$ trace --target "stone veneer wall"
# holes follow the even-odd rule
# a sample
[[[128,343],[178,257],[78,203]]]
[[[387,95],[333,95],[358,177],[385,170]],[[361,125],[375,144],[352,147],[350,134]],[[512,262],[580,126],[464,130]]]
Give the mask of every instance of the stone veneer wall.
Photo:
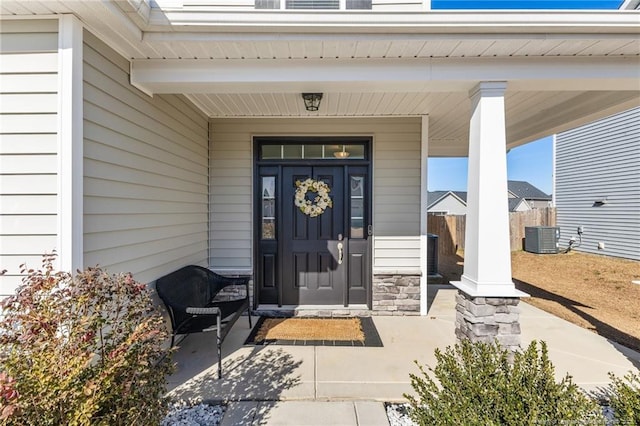
[[[373,294],[372,315],[420,315],[420,275],[382,274],[375,274],[373,277]]]
[[[459,290],[456,299],[456,317],[455,332],[458,339],[466,338],[472,342],[493,343],[497,340],[503,347],[512,351],[520,348],[520,331],[519,316],[520,310],[518,306],[520,299],[516,297],[472,297]]]

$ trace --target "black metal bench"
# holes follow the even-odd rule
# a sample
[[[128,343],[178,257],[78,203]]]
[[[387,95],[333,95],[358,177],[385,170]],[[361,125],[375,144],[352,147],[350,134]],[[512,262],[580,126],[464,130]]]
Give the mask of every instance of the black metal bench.
[[[172,334],[171,347],[175,342],[175,336],[179,335],[216,330],[217,337],[216,341],[218,357],[218,377],[222,378],[222,343],[235,322],[246,309],[248,313],[249,327],[252,328],[251,313],[249,307],[249,278],[245,277],[233,278],[222,276],[202,267],[195,265],[189,265],[158,279],[156,283],[156,289],[161,300],[165,303],[172,322]],[[244,286],[245,292],[243,298],[224,296],[224,290],[232,286]]]

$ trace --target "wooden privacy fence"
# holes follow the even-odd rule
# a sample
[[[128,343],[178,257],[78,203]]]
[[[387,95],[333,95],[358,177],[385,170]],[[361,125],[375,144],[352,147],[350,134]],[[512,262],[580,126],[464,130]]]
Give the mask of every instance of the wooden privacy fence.
[[[438,251],[439,255],[450,255],[455,254],[458,249],[464,249],[464,244],[466,221],[466,216],[462,215],[428,215],[427,222],[428,232],[439,236],[438,241]],[[509,213],[510,219],[510,241],[511,251],[522,250],[525,233],[525,227],[530,226],[556,226],[556,208],[539,208],[528,211]]]

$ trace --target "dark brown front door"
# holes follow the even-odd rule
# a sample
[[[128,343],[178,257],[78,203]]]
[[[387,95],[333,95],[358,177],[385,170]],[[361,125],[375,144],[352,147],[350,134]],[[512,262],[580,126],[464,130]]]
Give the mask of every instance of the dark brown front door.
[[[347,278],[346,246],[344,224],[344,167],[294,167],[283,167],[283,198],[286,202],[282,214],[282,234],[283,244],[282,257],[283,271],[282,278],[283,298],[282,303],[286,305],[311,304],[342,305],[345,300],[345,286]],[[315,217],[305,214],[295,205],[296,181],[302,182],[309,178],[327,184],[330,189],[329,193],[333,206],[327,207],[323,213]],[[316,193],[308,192],[307,199],[314,200]]]
[[[283,144],[273,147],[273,141],[265,137],[270,145],[262,151],[269,153],[260,158],[261,146],[257,142],[255,199],[256,247],[255,291],[258,305],[326,305],[341,306],[370,304],[371,272],[370,245],[371,225],[369,141],[359,138],[360,155],[341,160],[327,153],[330,147],[343,145],[330,145],[323,139],[313,141],[322,147],[322,158],[297,160],[287,157],[287,146]],[[296,181],[303,182],[308,179],[325,183],[330,189],[329,196],[333,205],[317,215],[304,214],[296,204]],[[308,191],[305,198],[313,202],[318,192]],[[309,151],[315,146],[304,140]],[[355,145],[345,145],[352,150]],[[283,159],[277,158],[281,151]]]

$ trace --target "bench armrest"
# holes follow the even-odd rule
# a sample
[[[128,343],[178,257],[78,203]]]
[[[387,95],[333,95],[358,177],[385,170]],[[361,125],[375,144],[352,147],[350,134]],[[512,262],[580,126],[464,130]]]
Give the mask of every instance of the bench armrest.
[[[186,309],[186,313],[188,314],[197,315],[220,315],[220,309],[217,307],[187,307]]]

